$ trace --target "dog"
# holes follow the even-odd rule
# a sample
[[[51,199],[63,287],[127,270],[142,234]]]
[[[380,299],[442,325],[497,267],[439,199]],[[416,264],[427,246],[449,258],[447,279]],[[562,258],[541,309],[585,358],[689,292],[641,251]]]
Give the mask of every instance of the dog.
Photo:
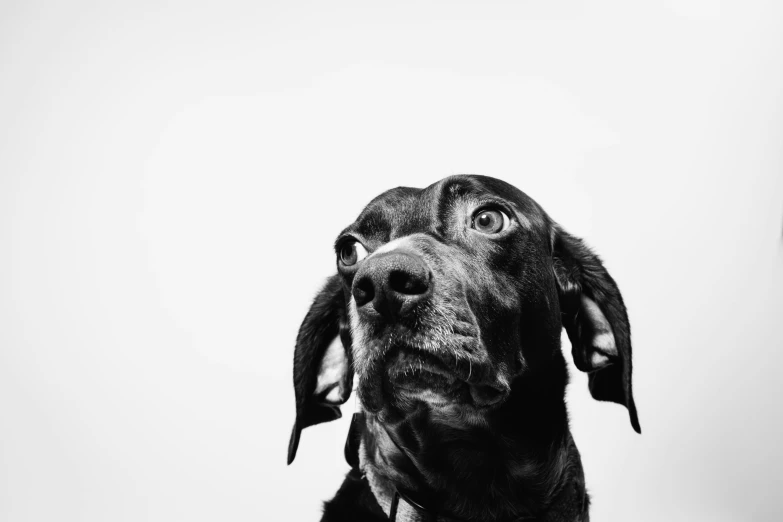
[[[337,270],[316,297],[299,330],[294,355],[296,418],[289,445],[288,464],[294,460],[302,429],[341,417],[339,406],[348,400],[356,379],[358,402],[346,445],[346,459],[352,467],[335,497],[324,505],[322,521],[582,521],[589,521],[589,503],[579,453],[569,430],[564,396],[569,374],[560,345],[562,327],[566,329],[576,367],[587,374],[592,397],[626,406],[634,431],[641,432],[633,396],[630,326],[620,290],[599,259],[582,241],[563,230],[526,194],[503,181],[481,175],[450,176],[424,189],[398,187],[373,198],[355,221],[338,235],[335,245]]]

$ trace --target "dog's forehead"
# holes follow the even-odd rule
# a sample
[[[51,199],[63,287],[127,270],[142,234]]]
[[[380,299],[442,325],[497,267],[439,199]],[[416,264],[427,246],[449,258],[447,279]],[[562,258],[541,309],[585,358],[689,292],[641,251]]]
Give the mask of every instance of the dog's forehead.
[[[383,193],[372,200],[363,210],[357,219],[349,228],[365,237],[380,236],[390,239],[392,235],[403,235],[407,232],[422,229],[430,222],[428,199],[424,194],[427,189],[423,189],[407,187],[397,187]]]
[[[384,241],[427,230],[435,230],[437,226],[459,202],[472,201],[480,201],[487,198],[504,201],[530,222],[543,224],[546,220],[543,212],[537,203],[516,187],[497,179],[485,176],[471,175],[458,175],[445,178],[425,188],[398,187],[387,191],[373,199],[364,209],[353,224],[346,228],[342,233],[356,233],[364,237],[375,237]]]

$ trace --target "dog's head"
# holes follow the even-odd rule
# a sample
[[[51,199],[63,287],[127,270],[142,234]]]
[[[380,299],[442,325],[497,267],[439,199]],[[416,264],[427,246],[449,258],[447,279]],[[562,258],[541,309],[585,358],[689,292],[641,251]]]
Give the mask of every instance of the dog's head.
[[[530,197],[504,182],[483,176],[452,176],[423,189],[399,188],[388,191],[371,201],[354,222],[339,234],[335,243],[337,271],[318,294],[301,327],[295,348],[294,369],[297,415],[289,449],[289,464],[294,458],[302,428],[341,417],[339,406],[349,398],[355,373],[362,408],[381,417],[405,414],[422,405],[473,420],[502,407],[519,378],[545,374],[560,360],[560,331],[566,327],[577,369],[589,373],[589,388],[594,398],[626,405],[634,430],[641,432],[632,395],[630,327],[620,291],[598,258],[580,240],[564,232]]]

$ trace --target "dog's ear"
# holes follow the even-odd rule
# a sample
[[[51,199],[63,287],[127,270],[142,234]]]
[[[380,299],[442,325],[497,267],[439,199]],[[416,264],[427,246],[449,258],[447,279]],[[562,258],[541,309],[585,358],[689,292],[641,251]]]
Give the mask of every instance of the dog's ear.
[[[351,393],[353,381],[350,329],[348,325],[341,281],[339,276],[335,275],[328,280],[323,288],[317,295],[300,328],[297,338],[294,356],[293,375],[296,404],[296,417],[289,444],[288,465],[294,460],[302,429],[342,417],[339,406],[347,401]]]
[[[552,248],[563,323],[571,343],[574,362],[578,369],[588,373],[589,388],[592,396],[598,400],[615,402],[627,406],[634,431],[641,432],[632,392],[632,371],[630,327],[625,306],[618,287],[597,256],[579,239],[556,227],[553,236]]]

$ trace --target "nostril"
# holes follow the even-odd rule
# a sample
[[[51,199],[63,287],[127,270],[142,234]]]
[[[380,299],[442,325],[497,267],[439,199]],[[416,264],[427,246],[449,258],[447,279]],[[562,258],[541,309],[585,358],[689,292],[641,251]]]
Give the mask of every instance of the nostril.
[[[398,293],[408,295],[417,295],[426,293],[429,288],[428,274],[415,274],[402,270],[393,270],[389,275],[389,285],[392,290]]]
[[[357,307],[361,307],[374,299],[375,293],[374,286],[371,279],[368,277],[364,277],[356,281],[353,286],[352,293]]]

